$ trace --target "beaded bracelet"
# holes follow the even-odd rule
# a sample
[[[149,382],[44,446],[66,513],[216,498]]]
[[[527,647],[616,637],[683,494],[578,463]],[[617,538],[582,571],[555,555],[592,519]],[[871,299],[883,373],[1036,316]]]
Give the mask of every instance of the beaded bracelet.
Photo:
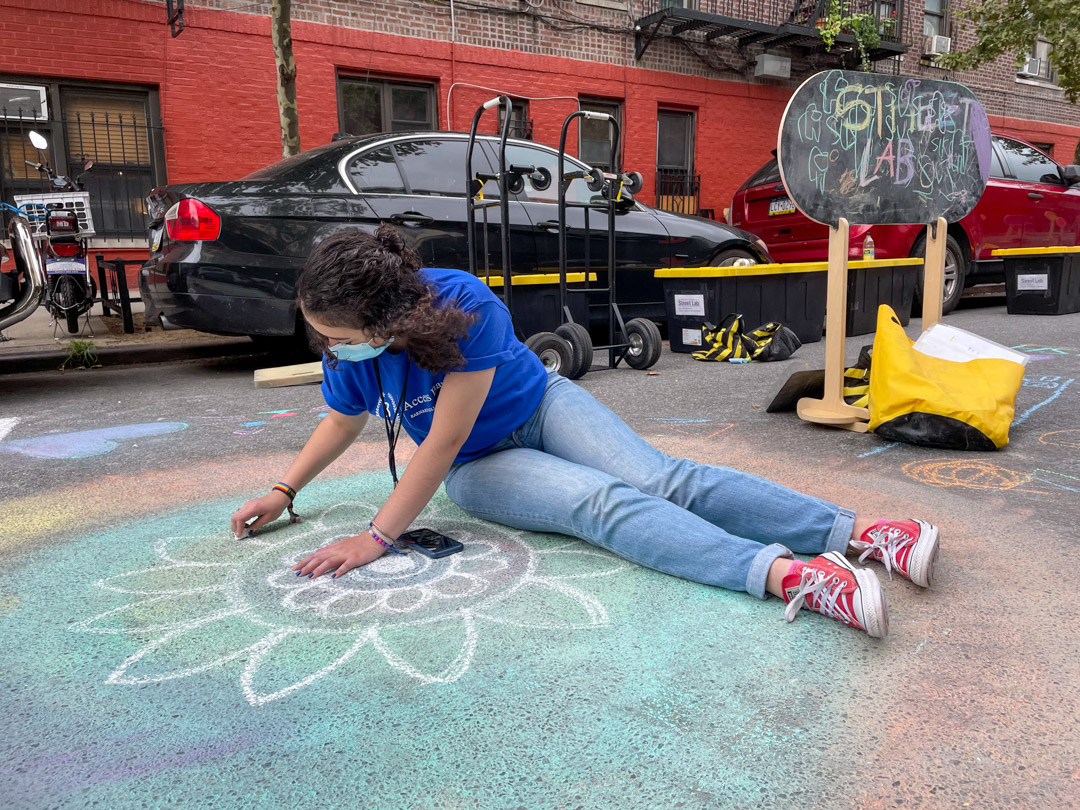
[[[394,553],[400,555],[406,554],[406,552],[399,550],[392,544],[383,539],[378,528],[374,523],[374,521],[369,522],[367,531],[376,541],[380,545]]]
[[[280,482],[272,488],[272,491],[279,491],[284,493],[289,498],[288,511],[290,515],[290,523],[296,523],[300,521],[300,516],[294,511],[293,502],[297,494],[296,490],[282,482]]]

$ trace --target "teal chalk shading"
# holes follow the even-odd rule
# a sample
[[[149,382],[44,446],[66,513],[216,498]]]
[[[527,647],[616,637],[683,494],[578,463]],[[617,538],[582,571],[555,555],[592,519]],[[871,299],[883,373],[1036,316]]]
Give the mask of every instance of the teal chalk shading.
[[[157,435],[173,433],[185,430],[189,426],[182,422],[155,422],[68,433],[50,434],[30,439],[0,443],[0,452],[16,453],[36,458],[49,459],[74,459],[102,455],[110,452],[118,446],[117,442]]]
[[[425,683],[401,667],[434,673],[452,665],[468,641],[461,611],[445,598],[440,621],[399,623],[382,634],[383,652],[369,644],[335,669],[281,698],[253,706],[245,697],[245,673],[255,661],[249,687],[266,694],[289,687],[332,665],[347,647],[349,632],[371,626],[367,613],[321,625],[312,600],[285,601],[289,592],[276,576],[296,555],[361,528],[391,491],[380,471],[309,484],[303,491],[305,523],[275,522],[251,543],[231,538],[227,520],[240,501],[203,503],[7,554],[0,575],[0,648],[5,687],[0,694],[0,776],[5,808],[83,807],[259,808],[556,808],[782,807],[799,797],[831,806],[845,805],[835,774],[848,773],[859,752],[860,709],[848,721],[852,690],[865,683],[860,707],[875,706],[873,673],[892,665],[890,649],[821,616],[803,613],[791,625],[780,621],[783,605],[672,578],[619,560],[582,542],[556,535],[520,534],[469,518],[439,493],[418,522],[458,536],[469,550],[499,537],[508,549],[495,559],[516,565],[515,543],[538,554],[535,575],[559,587],[520,586],[491,608],[492,619],[475,621],[475,644],[467,671],[450,683]],[[264,656],[257,646],[270,632],[290,628],[308,630]],[[488,589],[506,584],[509,573],[487,574]],[[126,663],[130,683],[108,681]],[[245,604],[253,606],[247,615],[225,615]],[[168,560],[155,548],[164,538]],[[590,623],[601,609],[607,621]]]
[[[888,450],[899,445],[899,442],[893,442],[858,455],[859,458],[863,458],[887,451]]]

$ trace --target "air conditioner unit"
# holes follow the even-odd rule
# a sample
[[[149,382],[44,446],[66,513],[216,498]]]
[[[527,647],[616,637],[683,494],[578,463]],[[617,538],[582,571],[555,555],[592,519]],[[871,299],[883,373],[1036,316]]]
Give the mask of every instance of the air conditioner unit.
[[[44,87],[13,84],[0,84],[0,118],[31,120],[48,120],[48,113],[46,91]]]
[[[924,48],[924,55],[931,56],[936,56],[950,53],[951,49],[951,38],[945,36],[933,35],[925,37]]]
[[[1037,77],[1041,75],[1042,60],[1038,58],[1030,58],[1022,65],[1018,71],[1018,76]]]

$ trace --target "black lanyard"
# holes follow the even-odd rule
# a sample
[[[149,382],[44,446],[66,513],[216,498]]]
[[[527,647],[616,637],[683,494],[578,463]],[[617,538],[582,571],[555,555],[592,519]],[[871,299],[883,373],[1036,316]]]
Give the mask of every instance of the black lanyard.
[[[388,461],[395,489],[399,481],[396,469],[395,452],[397,441],[401,431],[405,407],[406,388],[408,380],[409,362],[406,357],[402,389],[393,417],[387,415],[388,409],[382,385],[380,372],[377,358],[373,358],[373,364],[376,381],[379,388],[381,409],[389,447]]]

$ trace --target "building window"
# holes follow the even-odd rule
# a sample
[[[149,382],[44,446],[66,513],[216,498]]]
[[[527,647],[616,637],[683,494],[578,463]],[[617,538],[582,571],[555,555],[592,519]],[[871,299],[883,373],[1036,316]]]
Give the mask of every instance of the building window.
[[[1053,44],[1043,40],[1037,40],[1028,55],[1028,59],[1022,67],[1018,74],[1019,76],[1045,82],[1056,83],[1057,77],[1052,65],[1051,56],[1053,49]]]
[[[693,172],[694,143],[694,113],[662,110],[658,112],[657,143],[656,198],[659,209],[697,215],[699,209],[700,177]]]
[[[95,165],[82,179],[87,193],[96,239],[143,240],[146,233],[145,197],[152,188],[165,182],[162,128],[156,125],[156,95],[153,91],[43,82],[39,87],[27,86],[33,107],[19,114],[0,110],[0,199],[11,204],[15,195],[51,192],[47,179],[23,161],[40,159],[29,142],[29,132],[34,129],[50,143],[43,155],[56,174],[78,179],[88,161]],[[10,92],[3,92],[3,101],[23,102],[26,92],[15,98]],[[12,85],[0,85],[1,92]]]
[[[509,137],[530,140],[533,134],[533,123],[528,114],[528,102],[524,100],[511,100],[511,115],[509,131]],[[497,132],[501,134],[505,116],[504,107],[500,105],[498,109],[498,127]]]
[[[949,36],[948,13],[948,0],[925,0],[924,21],[924,36]]]
[[[680,170],[690,173],[693,168],[694,138],[694,113],[661,110],[658,115],[657,160],[657,168]]]
[[[584,119],[580,120],[579,131],[578,158],[590,166],[599,168],[604,171],[612,171],[614,167],[610,165],[612,130],[609,121]],[[580,110],[609,114],[622,128],[621,102],[581,98],[579,102]],[[625,141],[624,131],[621,135],[621,140]]]
[[[341,132],[356,136],[385,132],[398,132],[414,130],[436,130],[436,107],[433,85],[380,79],[365,79],[343,76],[339,80],[339,128]]]
[[[1054,144],[1050,143],[1041,142],[1032,142],[1032,145],[1044,153],[1048,156],[1052,158],[1053,156],[1053,152]]]
[[[39,153],[30,143],[29,132],[35,131],[41,134],[52,144],[52,123],[48,118],[47,88],[43,86],[5,84],[0,86],[0,200],[12,204],[14,196],[31,193],[41,193],[49,191],[46,178],[25,162],[47,162],[50,166],[55,165],[52,147]],[[5,230],[0,234],[0,238],[6,238],[6,215],[2,220]]]
[[[151,139],[146,94],[115,93],[65,89],[61,94],[64,143],[68,172],[78,176],[87,161],[94,161],[93,169],[84,177],[85,189],[89,192],[97,233],[107,235],[141,236],[145,232],[146,222],[145,196],[155,186]]]

